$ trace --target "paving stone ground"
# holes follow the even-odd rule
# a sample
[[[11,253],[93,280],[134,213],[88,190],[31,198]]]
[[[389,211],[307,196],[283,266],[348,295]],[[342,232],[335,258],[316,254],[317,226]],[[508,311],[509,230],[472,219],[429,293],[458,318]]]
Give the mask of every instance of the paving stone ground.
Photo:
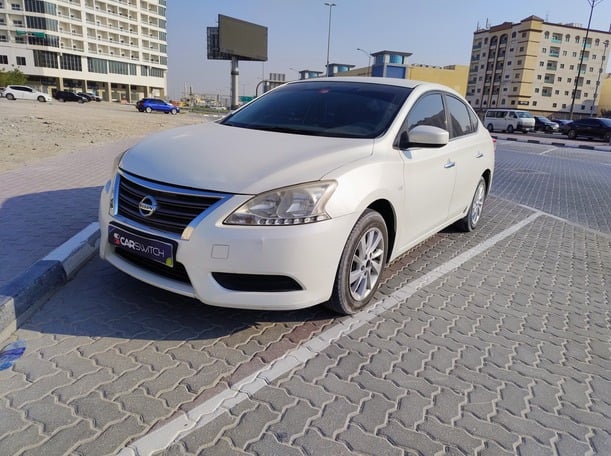
[[[520,167],[548,173],[548,181],[527,180],[511,171],[518,162],[499,159],[499,189],[514,188],[514,179],[521,181],[520,198],[530,198],[543,213],[518,204],[495,192],[488,200],[480,228],[469,235],[447,229],[412,250],[389,266],[376,299],[393,305],[335,338],[310,359],[278,376],[250,395],[243,395],[215,419],[205,422],[148,454],[165,455],[561,455],[611,455],[611,309],[609,302],[611,271],[611,239],[608,214],[597,213],[588,224],[579,223],[586,194],[600,194],[599,213],[609,200],[608,166],[595,186],[590,182],[595,167],[574,169],[567,183],[579,197],[568,200],[568,220],[554,215],[553,204],[546,206],[542,186],[560,183],[564,172],[553,159],[543,163],[540,155],[523,150]],[[27,352],[10,368],[0,372],[0,455],[84,455],[133,454],[130,448],[171,424],[272,363],[279,363],[303,344],[349,321],[318,307],[292,312],[256,312],[215,308],[142,284],[95,258],[5,342],[24,341]],[[458,256],[525,220],[527,225],[409,294],[406,288]]]

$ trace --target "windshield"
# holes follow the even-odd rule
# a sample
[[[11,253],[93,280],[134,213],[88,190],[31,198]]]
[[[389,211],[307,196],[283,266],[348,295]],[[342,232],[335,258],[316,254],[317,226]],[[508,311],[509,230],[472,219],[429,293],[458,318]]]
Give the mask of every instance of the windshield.
[[[354,82],[319,82],[288,84],[277,89],[254,101],[223,120],[222,124],[238,127],[309,135],[354,138],[376,138],[387,130],[410,92],[410,88],[389,85]]]

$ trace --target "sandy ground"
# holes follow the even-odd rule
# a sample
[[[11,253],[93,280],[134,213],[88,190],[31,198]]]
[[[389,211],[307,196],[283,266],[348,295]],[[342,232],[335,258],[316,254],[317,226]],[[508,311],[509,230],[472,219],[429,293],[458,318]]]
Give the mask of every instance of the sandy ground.
[[[75,151],[94,144],[102,144],[132,137],[142,137],[149,133],[180,126],[208,121],[212,119],[199,114],[183,113],[176,115],[157,113],[146,114],[138,112],[134,106],[115,103],[99,102],[80,104],[72,102],[66,103],[55,102],[45,103],[21,100],[11,101],[0,97],[0,172],[7,171],[47,157]]]

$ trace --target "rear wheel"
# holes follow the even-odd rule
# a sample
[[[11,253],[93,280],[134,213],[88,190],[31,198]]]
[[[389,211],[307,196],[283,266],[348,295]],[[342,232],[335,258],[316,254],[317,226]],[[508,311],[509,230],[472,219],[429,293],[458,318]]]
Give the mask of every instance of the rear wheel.
[[[146,107],[145,111],[147,112],[145,113],[151,113],[152,111],[153,110],[149,107]]]
[[[509,133],[513,133],[514,131],[514,129],[512,125],[509,125],[506,130],[508,134]]]
[[[465,217],[457,222],[457,227],[462,231],[469,232],[475,229],[479,221],[483,211],[483,207],[486,196],[486,183],[484,178],[481,176],[477,186],[469,209]]]
[[[332,297],[326,306],[336,312],[346,315],[353,314],[365,308],[372,298],[379,285],[382,272],[385,266],[388,246],[388,234],[385,221],[378,212],[369,209],[364,212],[351,231],[341,256],[336,275]]]
[[[488,131],[492,133],[494,130],[493,126],[491,123],[487,125],[487,127]]]

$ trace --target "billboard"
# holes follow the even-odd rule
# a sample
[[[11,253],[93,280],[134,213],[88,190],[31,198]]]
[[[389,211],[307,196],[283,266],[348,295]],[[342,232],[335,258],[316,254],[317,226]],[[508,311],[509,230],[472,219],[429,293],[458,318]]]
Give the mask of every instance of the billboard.
[[[218,17],[218,27],[208,27],[208,59],[212,59],[229,60],[233,57],[238,57],[239,60],[249,61],[267,61],[268,31],[266,27],[219,14]]]

